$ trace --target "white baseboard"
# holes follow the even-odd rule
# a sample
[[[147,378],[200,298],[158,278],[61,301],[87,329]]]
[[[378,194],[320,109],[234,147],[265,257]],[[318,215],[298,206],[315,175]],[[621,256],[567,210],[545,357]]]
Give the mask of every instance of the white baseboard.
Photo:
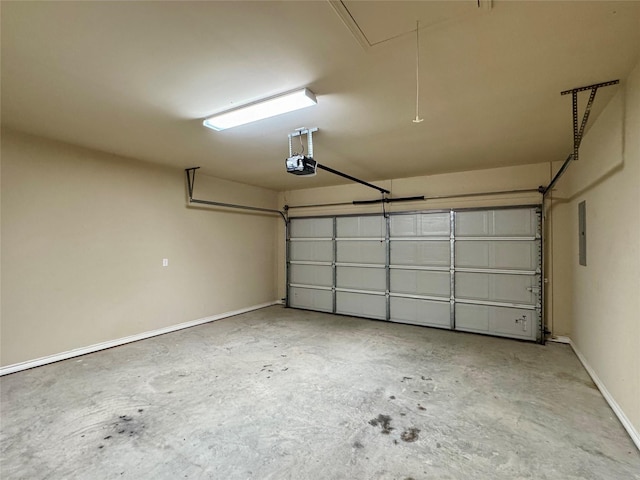
[[[569,337],[565,336],[552,336],[548,338],[547,337],[546,341],[558,343],[569,344],[571,344],[571,341]]]
[[[640,433],[635,428],[624,412],[602,382],[573,342],[569,340],[570,345],[580,361],[592,379],[613,411],[616,415],[636,446],[640,451]]]
[[[11,374],[20,371],[60,361],[133,342],[176,331],[187,328],[245,313],[282,303],[278,300],[241,309],[207,317],[163,328],[92,345],[75,349],[68,351],[2,367],[0,369],[0,376]]]

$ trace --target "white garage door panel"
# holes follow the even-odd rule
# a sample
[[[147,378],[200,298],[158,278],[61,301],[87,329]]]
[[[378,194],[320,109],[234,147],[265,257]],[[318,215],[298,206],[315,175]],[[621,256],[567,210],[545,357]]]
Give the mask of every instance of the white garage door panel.
[[[520,270],[535,271],[538,267],[538,244],[534,241],[457,241],[455,247],[455,253],[456,267],[471,268],[489,268],[511,270]]]
[[[506,210],[497,210],[493,211],[493,235],[498,236],[521,236],[526,237],[535,236],[538,231],[538,217],[534,209],[508,209]]]
[[[450,328],[450,303],[397,297],[390,297],[391,321],[444,328]]]
[[[333,237],[333,218],[316,218],[312,219],[296,219],[290,223],[290,238],[329,238]]]
[[[300,308],[326,312],[332,312],[333,304],[333,298],[331,290],[321,290],[306,288],[290,287],[289,292],[289,302],[292,307],[296,308]]]
[[[536,311],[504,307],[498,307],[479,305],[475,305],[457,304],[455,310],[456,326],[456,330],[475,332],[526,339],[531,340],[535,340],[536,336],[535,331],[537,323]]]
[[[456,228],[455,232],[456,237],[483,236],[530,237],[535,235],[538,229],[538,217],[534,209],[508,209],[506,210],[477,211],[457,212],[455,220]]]
[[[290,267],[290,283],[297,284],[321,286],[332,287],[333,283],[333,270],[331,266],[306,265],[292,264]]]
[[[333,245],[331,241],[290,241],[290,260],[307,261],[320,261],[331,262],[333,259]]]
[[[475,273],[459,272],[455,278],[455,286],[456,298],[522,304],[535,305],[537,296],[535,288],[537,284],[537,280],[535,276],[531,275],[519,275]]]
[[[450,267],[450,241],[392,241],[390,247],[390,263],[393,265],[434,266],[439,267]]]
[[[424,214],[403,214],[390,217],[390,233],[391,237],[402,237],[421,236],[432,237],[436,236],[449,237],[450,233],[450,214],[448,213]]]
[[[449,272],[391,269],[390,274],[390,291],[394,293],[414,294],[432,296],[439,296],[449,298],[450,294],[450,276]]]
[[[386,319],[386,299],[384,295],[371,295],[346,292],[336,292],[336,309],[337,313],[345,314],[377,319]]]
[[[336,276],[336,286],[340,288],[345,288],[367,290],[386,292],[386,270],[382,268],[344,267],[337,267]]]
[[[346,263],[376,264],[380,265],[384,265],[386,256],[385,247],[385,243],[378,240],[368,241],[337,241],[337,262]]]
[[[352,237],[378,237],[384,239],[386,230],[386,220],[381,216],[370,216],[366,217],[341,217],[337,218],[337,237]]]

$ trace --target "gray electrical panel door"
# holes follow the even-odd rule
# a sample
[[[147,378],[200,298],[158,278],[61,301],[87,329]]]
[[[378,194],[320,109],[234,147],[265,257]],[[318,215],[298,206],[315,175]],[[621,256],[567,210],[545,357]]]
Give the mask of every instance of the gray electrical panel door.
[[[586,247],[586,203],[587,202],[583,201],[578,204],[578,213],[579,235],[579,264],[583,266],[587,266]]]
[[[316,218],[293,218],[290,223],[288,249],[288,304],[294,307],[418,325],[480,333],[535,341],[542,339],[542,253],[541,210],[537,207],[456,210],[380,215],[344,216]]]

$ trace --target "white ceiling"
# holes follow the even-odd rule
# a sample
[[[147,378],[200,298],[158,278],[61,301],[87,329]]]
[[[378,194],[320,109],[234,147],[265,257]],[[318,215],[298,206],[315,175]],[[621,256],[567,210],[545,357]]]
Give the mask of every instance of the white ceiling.
[[[2,124],[15,129],[129,157],[183,167],[200,166],[205,174],[280,190],[344,183],[343,179],[322,171],[314,178],[301,178],[285,173],[284,160],[288,153],[287,134],[299,127],[320,127],[314,136],[315,158],[321,163],[368,181],[564,159],[571,150],[571,99],[559,91],[628,76],[640,55],[640,2],[519,2],[475,0],[452,2],[346,2],[184,2],[15,2],[1,1],[2,55],[1,61]],[[210,114],[257,99],[305,86],[316,93],[319,105],[219,133],[202,127],[202,119]],[[420,19],[420,99],[422,123],[415,124],[415,22]],[[592,116],[597,115],[619,86],[599,90]]]

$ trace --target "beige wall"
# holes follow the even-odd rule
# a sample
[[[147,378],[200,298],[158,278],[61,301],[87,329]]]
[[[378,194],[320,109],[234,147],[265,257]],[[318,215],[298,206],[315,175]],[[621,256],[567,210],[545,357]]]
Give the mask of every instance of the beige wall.
[[[284,228],[281,218],[205,208],[187,208],[184,172],[67,145],[4,130],[2,139],[1,246],[2,303],[1,308],[1,362],[3,366],[276,300],[276,251],[277,231]],[[194,195],[200,198],[277,208],[277,194],[272,191],[205,177],[199,174]],[[169,267],[161,267],[163,257],[169,259]]]
[[[514,190],[536,189],[542,185],[548,185],[553,167],[547,163],[528,165],[398,179],[372,183],[391,191],[394,197],[418,196],[423,195],[428,198],[438,196]],[[536,191],[532,192],[442,199],[432,199],[425,201],[387,204],[387,211],[400,211],[517,205],[540,204],[543,197]],[[346,202],[357,200],[368,200],[380,198],[380,194],[371,188],[356,184],[339,186],[289,191],[280,194],[280,203],[291,205],[303,205]],[[294,209],[290,211],[290,216],[303,216],[381,212],[381,204],[370,206],[349,206]],[[279,244],[279,296],[283,298],[285,281],[284,258],[285,254],[282,240]],[[317,175],[332,175],[320,171]],[[304,185],[304,176],[299,182]]]
[[[640,430],[640,63],[630,76],[617,87],[618,92],[587,133],[580,149],[580,160],[572,164],[554,192],[550,210],[553,224],[554,317],[569,319],[567,332],[575,345],[636,429]],[[586,200],[587,224],[587,266],[578,265],[578,204]]]

